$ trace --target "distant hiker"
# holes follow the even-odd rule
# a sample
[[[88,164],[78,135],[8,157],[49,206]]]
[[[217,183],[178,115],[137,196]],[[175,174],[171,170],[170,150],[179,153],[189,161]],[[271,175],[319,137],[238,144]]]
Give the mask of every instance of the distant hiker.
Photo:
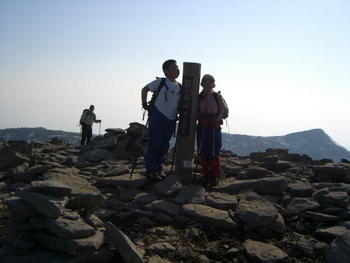
[[[85,139],[87,145],[90,141],[92,136],[92,126],[94,122],[97,123],[101,123],[101,120],[96,120],[96,116],[94,112],[94,105],[90,105],[89,109],[84,109],[84,110],[80,119],[80,123],[82,131],[81,134],[81,143],[82,147],[85,143]]]
[[[214,186],[218,184],[221,171],[220,162],[220,152],[222,145],[221,124],[223,124],[223,119],[228,117],[228,108],[220,93],[214,92],[213,89],[215,86],[215,80],[213,76],[207,74],[202,77],[201,85],[203,89],[199,95],[199,108],[197,130],[197,153],[199,157],[199,161],[202,167],[202,171],[204,184],[210,184]]]
[[[178,106],[182,89],[180,84],[176,80],[180,73],[178,66],[176,61],[171,59],[164,62],[162,68],[166,78],[158,78],[145,86],[142,90],[141,95],[142,107],[148,111],[148,125],[149,143],[146,155],[146,164],[147,174],[151,179],[158,180],[164,177],[163,166],[164,159],[168,151],[170,138],[174,134],[176,123]],[[147,95],[149,91],[153,92],[153,95],[149,103],[147,103]]]

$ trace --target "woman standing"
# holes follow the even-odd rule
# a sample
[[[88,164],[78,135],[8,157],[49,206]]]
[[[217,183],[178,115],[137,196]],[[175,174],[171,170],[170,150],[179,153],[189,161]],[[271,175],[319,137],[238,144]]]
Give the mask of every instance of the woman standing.
[[[197,129],[197,154],[198,154],[200,163],[202,167],[203,181],[205,185],[210,184],[212,187],[218,184],[221,171],[220,162],[220,152],[222,145],[221,125],[223,122],[223,116],[226,105],[223,100],[222,96],[218,93],[214,92],[213,89],[215,86],[215,78],[211,75],[207,74],[202,77],[201,85],[203,89],[199,95],[199,109]]]

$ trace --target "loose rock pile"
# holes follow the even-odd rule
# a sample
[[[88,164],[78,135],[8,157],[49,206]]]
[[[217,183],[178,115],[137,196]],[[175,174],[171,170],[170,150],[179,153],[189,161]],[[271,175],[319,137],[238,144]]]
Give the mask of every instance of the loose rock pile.
[[[202,187],[199,182],[200,176],[197,170],[192,184],[184,186],[176,175],[170,174],[158,183],[150,182],[145,175],[144,161],[142,157],[138,158],[134,172],[130,174],[130,161],[123,160],[142,153],[146,138],[144,127],[133,123],[127,132],[120,129],[111,130],[103,137],[94,139],[90,145],[83,149],[55,140],[49,143],[0,142],[0,176],[3,181],[0,185],[2,200],[0,204],[0,222],[7,224],[1,240],[0,258],[6,262],[219,262],[247,263],[252,262],[318,262],[339,263],[350,262],[350,163],[321,163],[306,156],[290,154],[285,150],[273,149],[243,157],[237,156],[229,152],[222,152],[223,173],[219,185],[211,189]]]

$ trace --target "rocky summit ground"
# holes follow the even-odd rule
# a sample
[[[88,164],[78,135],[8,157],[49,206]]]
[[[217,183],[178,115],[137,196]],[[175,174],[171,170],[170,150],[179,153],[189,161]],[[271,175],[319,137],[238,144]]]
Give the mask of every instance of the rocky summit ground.
[[[304,155],[290,154],[285,150],[272,149],[240,158],[231,152],[222,152],[222,174],[219,184],[214,187],[202,186],[198,167],[194,167],[193,184],[183,185],[179,177],[171,173],[170,160],[166,165],[167,177],[159,182],[153,182],[145,176],[144,160],[141,156],[136,160],[132,176],[130,172],[132,166],[128,159],[135,160],[134,155],[144,139],[144,127],[132,125],[129,130],[111,129],[102,137],[98,137],[83,149],[55,139],[47,143],[28,143],[20,141],[0,141],[0,262],[125,262],[129,263],[138,262],[160,263],[173,262],[228,262],[237,263],[260,262],[266,263],[285,262],[312,262],[343,263],[350,262],[350,215],[349,204],[350,182],[350,164],[314,160]]]

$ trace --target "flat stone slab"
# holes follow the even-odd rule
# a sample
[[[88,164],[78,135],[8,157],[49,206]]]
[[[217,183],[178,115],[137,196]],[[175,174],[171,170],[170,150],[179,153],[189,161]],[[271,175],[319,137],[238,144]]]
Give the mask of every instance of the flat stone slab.
[[[168,201],[162,200],[156,200],[151,203],[145,206],[145,209],[147,209],[151,210],[155,212],[159,212],[168,214],[172,216],[174,216],[178,215],[181,211],[181,207],[178,205]]]
[[[293,215],[309,210],[314,210],[320,208],[320,205],[315,201],[313,201],[307,198],[296,197],[291,200],[286,208],[285,207],[284,215],[289,216]]]
[[[176,248],[169,243],[167,242],[159,242],[161,243],[156,243],[152,244],[148,247],[147,248],[148,251],[155,253],[160,253],[175,252],[176,250]]]
[[[330,215],[322,213],[308,211],[304,213],[301,215],[305,218],[307,218],[313,221],[325,222],[330,221],[338,221],[340,218],[338,216]]]
[[[308,197],[312,196],[313,191],[314,191],[312,186],[310,183],[300,182],[299,183],[289,184],[288,185],[288,190],[292,197]]]
[[[262,263],[274,263],[283,262],[287,260],[288,256],[284,251],[273,245],[261,242],[248,239],[243,244],[243,246],[245,250],[249,257]]]
[[[180,178],[174,174],[171,174],[159,182],[155,183],[152,188],[152,194],[159,196],[170,195],[177,192],[178,191],[182,188],[182,186]]]
[[[45,174],[44,178],[54,181],[59,182],[67,186],[72,189],[71,195],[73,196],[83,194],[100,194],[100,191],[95,187],[90,184],[87,180],[82,178],[82,177],[75,175],[68,170],[67,169],[67,173],[63,173],[65,172],[61,170],[60,171],[54,172],[49,172]]]
[[[350,263],[350,232],[338,237],[331,243],[331,244],[328,248],[327,252],[326,257],[328,263]]]
[[[95,231],[92,227],[87,224],[82,220],[71,220],[63,218],[59,218],[55,219],[48,219],[46,223],[48,230],[52,233],[60,237],[72,239],[89,237],[89,236],[93,235]]]
[[[124,260],[125,262],[132,263],[144,263],[141,253],[138,251],[135,245],[130,239],[130,238],[121,231],[114,226],[110,221],[105,224],[106,228],[106,232],[109,238],[120,254]]]
[[[128,174],[130,173],[129,169],[127,165],[124,165],[120,166],[116,168],[115,168],[111,171],[106,174],[106,177],[116,176],[125,175],[123,174]]]
[[[252,190],[257,193],[262,194],[266,194],[275,195],[283,193],[287,187],[287,179],[284,177],[270,177],[272,178],[267,178],[247,180],[234,180],[233,183],[231,179],[222,181],[216,188],[216,192],[224,192],[234,194],[243,193]]]
[[[104,185],[115,186],[121,186],[127,188],[139,188],[143,186],[147,181],[146,177],[136,173],[130,177],[130,174],[126,174],[118,176],[110,177],[106,177],[99,180],[98,182],[104,184]]]
[[[29,187],[29,191],[36,192],[46,195],[49,195],[57,197],[62,197],[67,196],[72,192],[71,188],[59,182],[51,180],[46,180],[42,181],[33,181]]]
[[[314,193],[313,197],[322,205],[329,206],[334,206],[346,208],[349,203],[349,197],[347,192],[345,191],[330,191],[330,190],[326,188],[318,191]]]
[[[66,206],[67,208],[76,209],[85,209],[83,208],[89,209],[93,209],[95,208],[102,203],[103,199],[102,195],[93,193],[86,193],[84,194],[80,194],[70,198]]]
[[[19,196],[26,202],[36,209],[39,213],[45,216],[50,217],[56,218],[61,216],[63,214],[64,208],[67,202],[67,198],[59,198],[38,193],[26,191],[21,191],[20,193],[19,191]]]
[[[34,234],[35,240],[37,241],[47,248],[53,250],[64,251],[69,254],[72,255],[90,254],[92,253],[101,247],[104,241],[104,234],[102,231],[98,231],[93,235],[87,238],[75,239],[67,239],[47,234],[42,233],[38,233]]]
[[[7,199],[6,199],[5,203],[10,211],[15,214],[18,214],[25,217],[32,217],[37,216],[39,215],[38,211],[26,202],[21,199],[22,198],[16,197],[14,196]]]
[[[182,208],[185,214],[192,216],[197,220],[206,224],[216,227],[227,229],[234,229],[236,228],[236,224],[229,215],[228,211],[218,209],[204,205],[198,204],[186,204],[182,206]]]
[[[233,195],[225,193],[215,192],[210,192],[212,193],[207,193],[206,198],[206,204],[212,207],[219,209],[227,210],[228,209],[235,209],[238,203],[237,198],[235,195]]]
[[[247,170],[241,172],[237,177],[237,179],[242,180],[257,179],[261,178],[274,177],[278,176],[278,175],[271,171],[265,168],[257,166],[251,166],[247,168]]]
[[[175,200],[175,202],[179,204],[190,203],[199,204],[203,204],[205,200],[205,190],[202,186],[196,185],[185,185],[180,191]]]
[[[350,229],[344,226],[331,226],[333,227],[322,228],[315,231],[315,234],[322,237],[336,238],[337,237],[345,234],[350,233]]]
[[[249,194],[242,195],[236,210],[235,217],[243,223],[248,225],[253,228],[270,225],[278,216],[278,212],[274,205],[268,201],[258,195],[254,193],[247,193]]]

